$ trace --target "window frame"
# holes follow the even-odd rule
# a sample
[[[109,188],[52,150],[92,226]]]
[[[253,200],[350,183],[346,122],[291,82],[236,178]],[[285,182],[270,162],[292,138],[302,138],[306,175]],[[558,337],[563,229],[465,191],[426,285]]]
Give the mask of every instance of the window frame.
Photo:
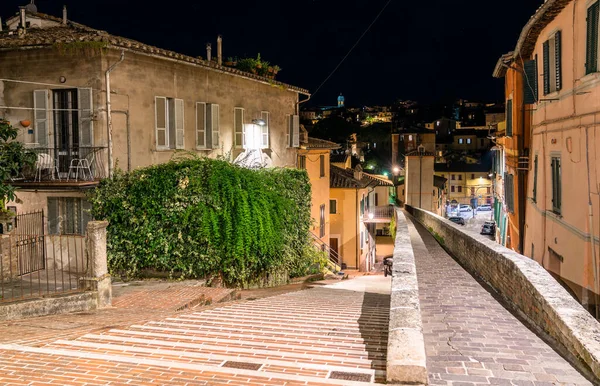
[[[551,155],[551,175],[552,197],[552,211],[555,213],[560,215],[562,211],[562,174],[561,155]]]
[[[233,144],[235,149],[243,149],[245,145],[245,127],[244,123],[245,119],[245,109],[242,107],[234,107],[233,124]],[[237,113],[239,110],[241,114],[241,130],[239,133],[237,125],[238,123]],[[241,135],[241,143],[238,143],[237,134]]]
[[[326,176],[325,163],[325,157],[322,153],[319,157],[320,169],[320,178],[324,178]]]
[[[336,199],[330,199],[330,209],[329,213],[332,214],[338,214],[338,210],[337,201]]]

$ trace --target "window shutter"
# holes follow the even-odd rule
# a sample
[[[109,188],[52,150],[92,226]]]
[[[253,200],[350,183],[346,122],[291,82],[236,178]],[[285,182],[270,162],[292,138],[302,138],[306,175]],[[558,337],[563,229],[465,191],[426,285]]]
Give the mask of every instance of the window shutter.
[[[184,149],[184,101],[181,99],[175,99],[174,104],[175,115],[174,119],[175,127],[175,149]]]
[[[48,102],[49,94],[48,90],[34,90],[34,118],[35,142],[41,147],[48,147]]]
[[[561,39],[562,35],[561,31],[557,31],[555,35],[555,61],[556,91],[562,90],[562,41]]]
[[[235,148],[241,148],[245,145],[244,120],[244,109],[235,107],[234,110],[234,144]]]
[[[550,94],[550,77],[551,73],[550,64],[550,41],[545,41],[543,44],[543,73],[544,91],[544,95]]]
[[[207,120],[206,113],[206,104],[201,102],[197,102],[196,105],[196,147],[203,149],[209,146],[207,144],[206,129]]]
[[[156,144],[157,148],[161,149],[168,148],[168,141],[167,124],[168,118],[167,103],[167,99],[164,97],[155,97],[155,105],[156,135]]]
[[[600,2],[596,2],[588,8],[587,23],[586,55],[586,74],[594,73],[598,71],[598,28],[599,8]]]
[[[524,66],[525,78],[523,82],[524,92],[524,104],[533,104],[537,102],[538,96],[537,71],[537,60],[525,61]]]
[[[299,139],[299,116],[297,115],[293,115],[292,118],[292,147],[299,147],[300,144]]]
[[[508,137],[512,137],[513,133],[513,128],[512,126],[513,120],[512,116],[513,112],[513,103],[512,99],[507,100],[506,113],[506,136]]]
[[[261,118],[265,123],[265,125],[260,129],[262,129],[261,142],[261,146],[264,150],[269,148],[270,132],[269,124],[270,124],[269,120],[270,116],[269,112],[265,111],[261,111]]]
[[[93,123],[92,119],[93,115],[92,92],[92,88],[82,88],[78,90],[79,126],[80,133],[79,140],[82,147],[88,146],[88,147],[93,145]]]
[[[59,198],[47,198],[48,210],[47,215],[48,221],[48,233],[52,235],[58,235],[60,230],[59,207]]]
[[[537,198],[537,189],[538,169],[538,156],[536,155],[534,159],[534,170],[533,189],[533,201],[536,202]]]
[[[209,126],[212,134],[211,138],[212,140],[211,147],[216,150],[219,146],[220,136],[220,110],[218,104],[210,104],[210,116],[211,122]]]

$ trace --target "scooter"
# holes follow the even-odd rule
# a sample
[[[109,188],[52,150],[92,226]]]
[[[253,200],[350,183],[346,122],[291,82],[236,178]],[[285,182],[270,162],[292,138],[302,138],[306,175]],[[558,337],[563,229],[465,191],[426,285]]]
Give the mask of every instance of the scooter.
[[[391,276],[392,276],[393,258],[394,257],[387,257],[383,260],[384,270],[384,277]]]

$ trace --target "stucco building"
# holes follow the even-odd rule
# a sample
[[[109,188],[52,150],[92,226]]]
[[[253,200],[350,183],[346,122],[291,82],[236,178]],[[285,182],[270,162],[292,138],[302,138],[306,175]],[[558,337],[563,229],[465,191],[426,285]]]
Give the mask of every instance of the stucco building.
[[[306,90],[222,65],[222,39],[218,39],[215,60],[205,60],[158,48],[69,21],[65,12],[63,19],[23,9],[21,14],[7,20],[8,29],[0,33],[0,116],[21,130],[18,139],[39,155],[35,170],[14,183],[20,187],[18,194],[20,202],[13,204],[19,212],[43,209],[47,215],[47,231],[54,233],[82,233],[86,221],[84,191],[92,188],[117,168],[128,170],[169,161],[181,150],[200,156],[234,158],[247,146],[246,131],[255,119],[262,119],[265,123],[252,141],[260,143],[263,154],[271,158],[273,166],[296,167],[299,138],[299,118],[297,114],[300,95],[309,95]]]
[[[599,282],[598,267],[600,220],[600,185],[597,178],[600,165],[598,131],[600,127],[600,98],[599,35],[600,1],[548,0],[542,5],[524,28],[513,52],[503,56],[496,67],[496,73],[504,72],[500,67],[507,68],[507,101],[512,101],[514,112],[532,97],[532,105],[525,108],[532,112],[521,116],[515,115],[511,119],[525,119],[525,144],[527,145],[526,133],[531,133],[527,163],[519,167],[528,170],[529,178],[523,180],[525,200],[518,200],[526,206],[522,251],[542,265],[564,284],[582,304],[592,310],[598,304]],[[509,149],[516,148],[507,140],[507,172],[511,172],[517,161],[510,163],[509,159],[520,154],[511,154]]]

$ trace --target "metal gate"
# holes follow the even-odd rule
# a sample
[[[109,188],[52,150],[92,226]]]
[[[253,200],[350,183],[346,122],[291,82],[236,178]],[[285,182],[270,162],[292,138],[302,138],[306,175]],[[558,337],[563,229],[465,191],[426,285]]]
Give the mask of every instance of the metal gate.
[[[43,211],[39,211],[17,215],[15,219],[15,231],[14,231],[18,264],[18,270],[20,275],[24,275],[45,269],[45,251],[44,228],[44,215]]]

